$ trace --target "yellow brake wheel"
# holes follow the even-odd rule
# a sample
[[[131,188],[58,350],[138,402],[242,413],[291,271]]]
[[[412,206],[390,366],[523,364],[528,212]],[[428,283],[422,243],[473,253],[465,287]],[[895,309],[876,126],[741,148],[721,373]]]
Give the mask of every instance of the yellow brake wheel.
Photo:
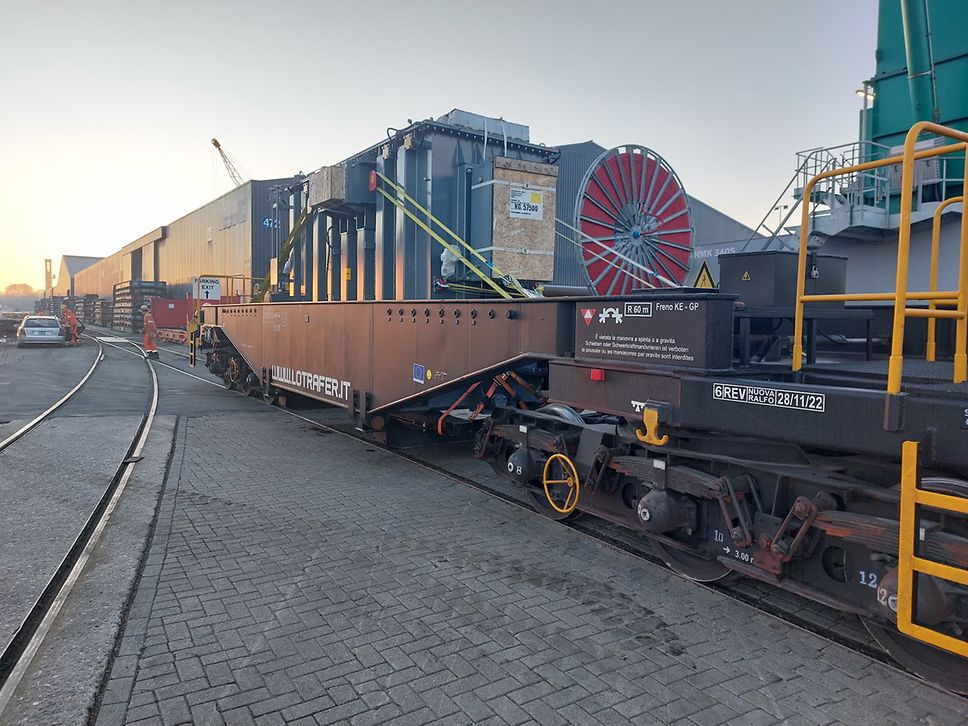
[[[551,507],[560,514],[568,514],[574,511],[578,503],[580,491],[580,481],[578,473],[574,464],[568,456],[560,453],[555,453],[548,458],[544,466],[542,478],[545,495]],[[567,494],[563,504],[558,503],[552,493],[552,486],[567,486]]]

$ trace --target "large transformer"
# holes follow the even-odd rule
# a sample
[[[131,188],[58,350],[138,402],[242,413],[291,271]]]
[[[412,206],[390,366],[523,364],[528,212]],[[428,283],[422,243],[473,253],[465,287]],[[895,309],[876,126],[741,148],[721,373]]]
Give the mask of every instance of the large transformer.
[[[688,276],[693,232],[689,200],[676,174],[658,154],[635,144],[604,150],[594,144],[570,145],[561,150],[532,142],[528,126],[455,110],[437,119],[413,122],[403,129],[388,129],[386,139],[333,166],[323,166],[289,189],[294,233],[291,246],[283,248],[272,279],[274,300],[371,300],[527,296],[548,283],[566,282],[603,295],[682,285]],[[572,267],[563,270],[562,258]]]

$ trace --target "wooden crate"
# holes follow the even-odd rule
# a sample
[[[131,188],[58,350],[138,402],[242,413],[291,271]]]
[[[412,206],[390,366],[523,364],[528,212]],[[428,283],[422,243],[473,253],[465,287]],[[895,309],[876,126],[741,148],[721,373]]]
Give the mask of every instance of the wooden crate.
[[[494,266],[504,273],[513,275],[519,279],[543,282],[552,281],[554,264],[556,190],[558,168],[553,165],[495,157],[494,169],[492,259]]]

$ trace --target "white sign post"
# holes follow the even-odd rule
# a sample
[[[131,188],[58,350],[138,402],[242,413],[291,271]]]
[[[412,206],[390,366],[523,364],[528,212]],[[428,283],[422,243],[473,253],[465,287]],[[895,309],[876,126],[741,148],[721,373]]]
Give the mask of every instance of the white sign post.
[[[196,294],[197,298],[203,302],[206,301],[219,302],[221,297],[221,278],[203,277],[198,279]]]

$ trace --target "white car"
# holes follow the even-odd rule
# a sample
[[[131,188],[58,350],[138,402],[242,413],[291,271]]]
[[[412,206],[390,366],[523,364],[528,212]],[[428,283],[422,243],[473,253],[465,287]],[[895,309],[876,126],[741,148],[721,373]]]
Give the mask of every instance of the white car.
[[[29,315],[24,317],[16,333],[18,348],[31,344],[59,345],[63,346],[66,342],[66,335],[59,319],[53,316],[41,315]]]

